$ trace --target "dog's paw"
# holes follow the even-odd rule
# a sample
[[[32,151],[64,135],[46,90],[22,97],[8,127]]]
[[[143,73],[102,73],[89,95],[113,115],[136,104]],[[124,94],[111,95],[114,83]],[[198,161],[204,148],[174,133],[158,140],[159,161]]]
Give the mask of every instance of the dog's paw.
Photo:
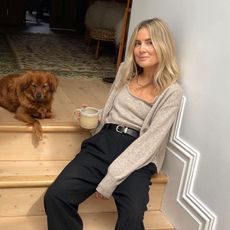
[[[42,135],[43,131],[42,133],[42,128],[40,122],[39,121],[35,121],[33,124],[33,130],[35,134],[38,139],[38,140],[42,140],[42,136],[44,135]]]

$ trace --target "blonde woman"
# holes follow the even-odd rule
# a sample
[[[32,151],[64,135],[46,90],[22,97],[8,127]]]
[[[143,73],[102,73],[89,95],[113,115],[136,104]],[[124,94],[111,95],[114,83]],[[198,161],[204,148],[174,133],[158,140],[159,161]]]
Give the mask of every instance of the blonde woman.
[[[176,118],[182,96],[182,90],[177,81],[179,72],[176,60],[174,44],[169,29],[165,22],[158,18],[142,21],[136,28],[131,37],[125,62],[120,67],[106,103],[103,109],[99,125],[96,130],[94,135],[82,143],[81,150],[63,171],[48,190],[45,196],[45,208],[48,219],[48,230],[83,230],[83,224],[79,214],[76,214],[79,204],[88,198],[91,194],[95,193],[98,199],[107,199],[112,196],[115,201],[118,213],[118,217],[115,230],[144,230],[143,218],[149,198],[148,193],[151,176],[160,171],[164,160],[166,146],[170,130]]]

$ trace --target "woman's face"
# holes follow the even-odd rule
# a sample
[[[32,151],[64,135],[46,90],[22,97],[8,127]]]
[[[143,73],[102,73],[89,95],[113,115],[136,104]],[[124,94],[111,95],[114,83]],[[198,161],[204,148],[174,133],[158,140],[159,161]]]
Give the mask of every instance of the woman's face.
[[[158,58],[154,47],[151,40],[150,35],[147,29],[148,28],[141,28],[138,32],[135,40],[134,53],[134,58],[136,62],[140,67],[145,68],[153,68],[155,69],[158,63]]]

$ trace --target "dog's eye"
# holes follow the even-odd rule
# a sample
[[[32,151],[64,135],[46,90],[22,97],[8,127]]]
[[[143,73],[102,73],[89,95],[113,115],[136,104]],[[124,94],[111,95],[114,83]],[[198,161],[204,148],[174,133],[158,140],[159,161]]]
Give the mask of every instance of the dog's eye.
[[[48,83],[46,83],[43,85],[43,89],[44,88],[48,87]]]
[[[32,85],[32,87],[36,88],[36,84],[34,83],[30,84]]]

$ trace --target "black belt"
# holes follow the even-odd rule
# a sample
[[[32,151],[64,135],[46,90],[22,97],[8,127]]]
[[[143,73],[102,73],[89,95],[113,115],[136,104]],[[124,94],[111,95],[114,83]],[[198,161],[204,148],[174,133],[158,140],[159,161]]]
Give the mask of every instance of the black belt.
[[[122,133],[127,134],[136,138],[139,137],[139,131],[132,129],[122,125],[112,124],[105,124],[103,127],[103,129],[108,129],[117,131],[118,133]]]

